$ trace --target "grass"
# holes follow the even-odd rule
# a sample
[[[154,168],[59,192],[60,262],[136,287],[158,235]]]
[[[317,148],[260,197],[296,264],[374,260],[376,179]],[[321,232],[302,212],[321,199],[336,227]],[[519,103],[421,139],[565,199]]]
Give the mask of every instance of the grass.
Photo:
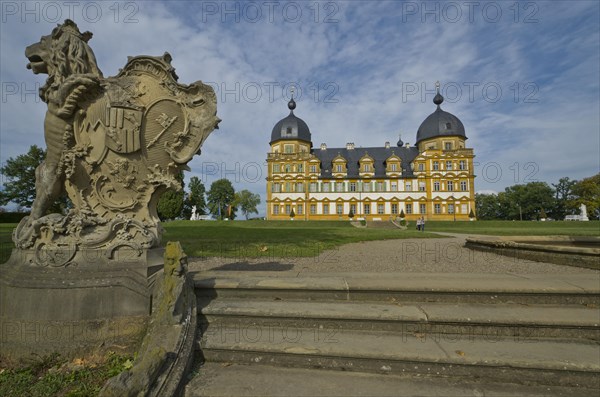
[[[31,363],[15,367],[4,362],[0,361],[0,396],[17,396],[40,397],[45,396],[84,397],[97,396],[106,380],[131,367],[132,357],[124,356],[110,352],[104,357],[91,361],[86,361],[79,359],[71,361],[62,358],[57,354],[40,357]]]
[[[600,221],[579,222],[577,221],[554,221],[546,222],[524,221],[485,221],[463,222],[453,222],[431,221],[426,223],[426,230],[430,232],[446,232],[455,233],[512,236],[537,236],[556,235],[579,236],[600,236]]]
[[[409,226],[409,230],[360,228],[354,228],[346,221],[259,221],[237,222],[202,221],[176,221],[163,224],[165,230],[163,241],[180,241],[186,253],[192,257],[208,257],[212,256],[229,257],[313,257],[325,250],[353,242],[403,238],[428,238],[437,236],[430,233],[420,233],[413,229],[414,222]],[[600,221],[578,222],[555,221],[551,222],[511,221],[444,222],[440,221],[430,221],[425,224],[427,232],[445,232],[471,234],[527,236],[538,235],[600,236]],[[8,260],[12,248],[11,233],[16,224],[0,224],[0,264]]]
[[[165,230],[163,240],[180,241],[184,250],[189,256],[198,257],[218,256],[227,257],[312,257],[328,249],[352,242],[419,237],[428,238],[437,236],[429,233],[420,233],[414,230],[355,228],[345,221],[290,221],[210,222],[177,221],[164,224]]]

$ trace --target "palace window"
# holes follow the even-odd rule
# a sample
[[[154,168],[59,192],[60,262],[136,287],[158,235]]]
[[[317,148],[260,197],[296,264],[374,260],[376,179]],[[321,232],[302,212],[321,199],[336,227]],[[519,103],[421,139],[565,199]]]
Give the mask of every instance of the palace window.
[[[464,170],[468,169],[466,167],[466,161],[464,160],[460,160],[459,163],[459,168],[460,170]]]
[[[328,215],[329,213],[330,206],[329,203],[324,203],[322,204],[323,208],[323,214]]]
[[[339,164],[337,165],[336,166],[336,172],[341,173],[343,172],[343,165]]]
[[[397,165],[396,163],[392,163],[390,166],[390,169],[392,172],[396,172],[397,170]]]
[[[446,125],[446,129],[449,130],[451,129],[451,123],[447,122]]]
[[[310,207],[310,213],[311,215],[315,215],[316,213],[316,204],[311,204]]]
[[[394,181],[392,181],[390,185],[391,185],[390,190],[393,191],[397,191],[398,189],[398,183]]]
[[[285,212],[286,216],[288,214],[290,214],[291,210],[291,205],[287,204],[286,206],[285,204]]]
[[[309,186],[309,191],[312,192],[317,192],[317,183],[315,182],[311,182]]]
[[[437,161],[433,161],[433,170],[439,170],[439,162]]]
[[[297,207],[297,212],[296,210],[297,215],[302,215],[303,213],[303,206],[302,204],[298,204]]]
[[[272,191],[273,193],[277,193],[281,192],[281,184],[277,183],[274,183],[272,186]]]
[[[317,172],[317,168],[316,165],[311,165],[310,167],[310,171],[311,173],[315,173]]]
[[[460,183],[460,187],[461,191],[466,191],[468,190],[467,185],[467,181],[461,181]]]
[[[274,215],[278,215],[280,211],[280,209],[279,205],[275,204],[274,206],[273,204],[273,213]]]
[[[392,203],[391,206],[391,213],[394,214],[398,214],[398,204],[396,203]]]
[[[453,166],[452,168],[452,161],[446,161],[446,170],[452,170]]]
[[[424,171],[424,165],[423,163],[419,163],[418,166],[418,171]]]
[[[337,204],[336,207],[336,213],[339,215],[343,215],[343,204]]]
[[[342,182],[337,182],[336,185],[336,192],[344,192],[344,183]]]
[[[426,204],[422,203],[420,204],[419,205],[419,210],[420,214],[426,214]]]
[[[293,153],[294,147],[293,145],[284,145],[284,152],[288,154]]]
[[[382,214],[384,214],[384,204],[378,204],[377,207],[377,213],[381,215]]]
[[[285,192],[291,192],[291,184],[290,182],[286,182],[285,185]]]
[[[407,203],[406,205],[405,203],[406,214],[412,214],[413,212],[413,208],[412,203]]]
[[[433,190],[436,191],[440,191],[440,182],[436,181],[433,184]]]
[[[302,173],[303,171],[303,164],[298,164],[297,169],[299,173]]]
[[[285,172],[288,173],[292,172],[292,169],[291,165],[287,164],[285,166]]]
[[[452,142],[445,142],[445,150],[452,150]]]
[[[448,204],[448,214],[454,214],[454,204]]]
[[[356,182],[350,182],[349,188],[351,193],[356,191]]]
[[[426,189],[425,182],[419,182],[419,191],[423,191],[422,192],[426,191]]]
[[[461,204],[461,211],[463,214],[467,214],[467,204]]]
[[[371,211],[370,212],[371,208],[371,207],[370,203],[365,203],[363,207],[364,209],[364,213],[365,215],[369,215]]]
[[[382,182],[377,182],[376,186],[377,192],[381,192],[385,191],[384,187],[384,183]]]
[[[298,183],[296,183],[296,192],[304,192],[304,184],[300,182]]]
[[[363,185],[363,191],[366,192],[370,192],[371,190],[371,183],[369,182],[364,182]]]
[[[330,190],[330,186],[329,182],[325,182],[323,183],[322,184],[322,192],[329,192]]]
[[[371,172],[371,165],[369,164],[364,164],[364,172]]]
[[[412,191],[412,183],[410,182],[406,182],[405,185],[405,191]]]
[[[280,164],[273,164],[272,168],[274,173],[279,173],[280,171]]]
[[[350,211],[354,214],[356,215],[357,211],[356,210],[356,204],[350,204]]]
[[[434,213],[437,214],[441,214],[441,205],[439,204],[434,204]]]
[[[447,191],[453,191],[454,189],[453,181],[447,181]]]

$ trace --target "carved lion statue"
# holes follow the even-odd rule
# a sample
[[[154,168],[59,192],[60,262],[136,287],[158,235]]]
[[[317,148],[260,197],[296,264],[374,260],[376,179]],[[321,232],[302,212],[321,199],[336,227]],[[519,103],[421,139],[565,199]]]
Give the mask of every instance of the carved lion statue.
[[[144,250],[158,246],[160,241],[160,227],[156,207],[160,195],[168,189],[181,189],[181,184],[177,178],[194,155],[198,153],[203,142],[220,121],[216,114],[216,96],[211,87],[198,81],[189,85],[180,84],[168,53],[161,56],[131,56],[117,76],[105,78],[97,65],[94,53],[88,44],[92,36],[90,32],[81,33],[73,21],[67,20],[38,42],[27,47],[25,54],[29,61],[27,67],[35,73],[49,74],[46,83],[40,90],[40,97],[48,106],[43,126],[48,156],[36,171],[36,196],[29,217],[24,218],[12,235],[18,249],[33,251],[28,260],[39,265],[64,266],[80,262],[83,249],[102,251],[109,261],[124,247],[143,255]],[[68,214],[46,214],[50,206],[58,196],[66,193],[74,205]]]

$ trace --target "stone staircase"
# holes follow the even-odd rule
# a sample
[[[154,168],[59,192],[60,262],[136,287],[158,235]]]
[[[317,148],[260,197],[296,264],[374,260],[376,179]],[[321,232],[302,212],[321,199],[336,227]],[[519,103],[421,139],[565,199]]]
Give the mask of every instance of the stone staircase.
[[[254,395],[414,395],[417,389],[421,395],[494,395],[599,395],[600,391],[600,289],[597,276],[583,275],[401,274],[313,274],[300,277],[270,273],[215,272],[198,274],[195,279],[199,314],[198,362],[206,363],[187,387],[186,396],[229,395],[249,396]],[[224,390],[217,379],[247,379]]]
[[[380,229],[400,229],[400,227],[393,223],[391,220],[387,219],[383,220],[382,218],[382,220],[374,221],[367,221],[367,228]]]

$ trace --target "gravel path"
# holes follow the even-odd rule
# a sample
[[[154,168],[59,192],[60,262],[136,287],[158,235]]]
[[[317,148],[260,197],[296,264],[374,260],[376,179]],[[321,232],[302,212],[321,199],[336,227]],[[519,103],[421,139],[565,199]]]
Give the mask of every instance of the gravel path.
[[[600,275],[599,271],[589,269],[538,262],[477,251],[464,248],[465,236],[457,235],[451,237],[436,239],[406,239],[373,241],[347,244],[334,249],[315,254],[311,257],[299,258],[292,255],[285,257],[271,257],[267,251],[251,257],[223,258],[216,257],[206,258],[189,258],[189,271],[217,270],[258,271],[328,272],[421,272],[441,273],[445,272],[458,273],[512,273],[521,274],[544,273],[585,273]]]

